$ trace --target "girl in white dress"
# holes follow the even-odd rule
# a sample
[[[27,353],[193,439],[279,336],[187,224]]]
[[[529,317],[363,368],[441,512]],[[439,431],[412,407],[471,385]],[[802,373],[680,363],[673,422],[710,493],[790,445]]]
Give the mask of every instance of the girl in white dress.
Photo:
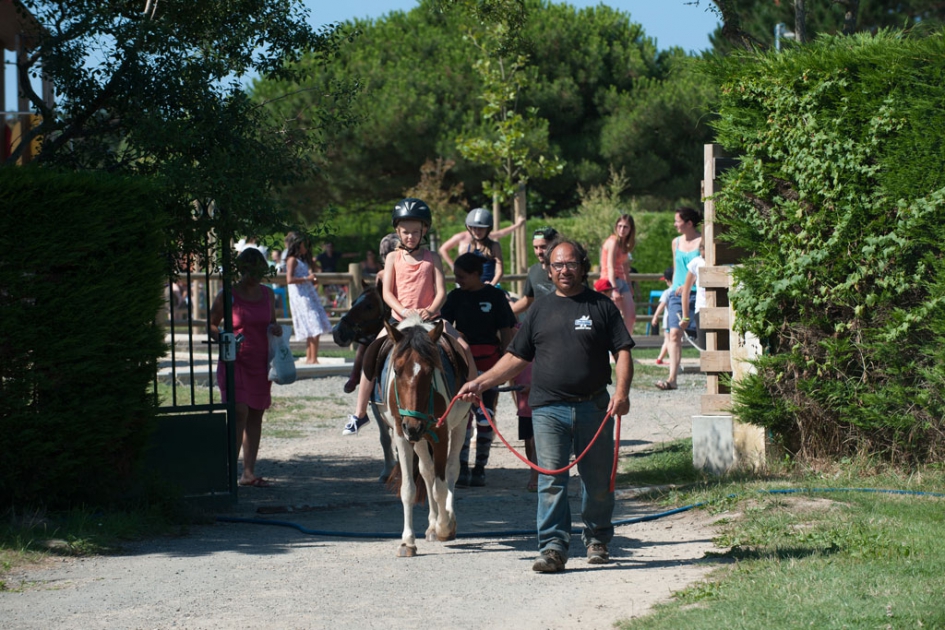
[[[286,279],[295,340],[306,340],[306,364],[317,364],[320,335],[331,330],[331,325],[316,290],[318,281],[312,269],[313,263],[307,239],[304,235],[290,233],[287,237]]]

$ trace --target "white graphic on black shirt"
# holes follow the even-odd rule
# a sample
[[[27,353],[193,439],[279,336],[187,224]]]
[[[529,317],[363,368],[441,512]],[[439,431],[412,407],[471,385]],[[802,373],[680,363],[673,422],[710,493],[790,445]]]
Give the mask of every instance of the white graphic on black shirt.
[[[575,330],[592,330],[592,322],[589,315],[585,315],[575,320]]]

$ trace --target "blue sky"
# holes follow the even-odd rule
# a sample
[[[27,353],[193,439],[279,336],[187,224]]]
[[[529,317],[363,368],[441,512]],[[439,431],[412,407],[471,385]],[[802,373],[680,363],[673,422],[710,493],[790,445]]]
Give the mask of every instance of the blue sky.
[[[709,0],[692,0],[612,0],[606,3],[595,0],[574,0],[567,3],[580,8],[605,4],[630,15],[630,20],[642,25],[647,36],[656,40],[658,48],[663,49],[678,46],[685,50],[698,52],[710,47],[708,36],[717,27],[718,19],[708,8],[715,5]],[[417,0],[348,0],[331,2],[324,0],[304,0],[304,4],[308,7],[312,24],[317,25],[363,18],[375,19],[395,10],[407,11],[417,6]]]
[[[577,7],[595,6],[599,4],[606,4],[625,13],[629,13],[631,21],[642,24],[648,37],[655,39],[660,50],[678,45],[687,51],[696,52],[709,48],[708,36],[718,24],[718,18],[707,8],[714,6],[710,0],[692,0],[614,0],[602,3],[595,0],[575,0],[568,3]],[[304,0],[310,12],[310,21],[317,26],[333,22],[341,22],[358,18],[378,18],[392,11],[400,10],[407,11],[417,6],[417,0]],[[7,106],[0,109],[15,109],[15,82],[13,68],[8,65],[7,78]],[[7,53],[6,61],[13,62],[12,53]]]

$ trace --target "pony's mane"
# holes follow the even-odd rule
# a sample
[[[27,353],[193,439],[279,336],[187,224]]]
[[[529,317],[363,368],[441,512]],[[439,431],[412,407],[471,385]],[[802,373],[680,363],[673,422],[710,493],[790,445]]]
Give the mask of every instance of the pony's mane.
[[[408,328],[417,326],[422,327],[428,332],[433,330],[434,326],[431,322],[426,322],[417,314],[412,314],[400,322],[397,327],[399,330],[403,331]]]
[[[428,332],[434,328],[433,324],[424,321],[418,316],[412,315],[398,324],[398,329],[403,335],[403,339],[395,348],[395,355],[399,356],[408,351],[414,351],[425,361],[433,366],[440,367],[440,355],[437,345],[431,341]]]

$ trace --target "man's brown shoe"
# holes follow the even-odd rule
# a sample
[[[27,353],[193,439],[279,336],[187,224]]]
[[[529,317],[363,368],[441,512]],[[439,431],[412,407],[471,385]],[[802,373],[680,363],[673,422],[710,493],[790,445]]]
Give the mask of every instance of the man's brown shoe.
[[[544,550],[534,563],[532,569],[536,572],[552,573],[564,570],[566,562],[558,551],[552,550]]]
[[[587,560],[589,564],[605,564],[610,562],[609,552],[606,544],[600,543],[593,543],[587,547]]]

